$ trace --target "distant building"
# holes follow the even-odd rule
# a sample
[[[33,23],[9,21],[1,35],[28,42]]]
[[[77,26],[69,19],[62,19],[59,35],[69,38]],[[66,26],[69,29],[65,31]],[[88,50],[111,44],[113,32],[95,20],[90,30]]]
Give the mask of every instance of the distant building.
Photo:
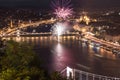
[[[114,41],[112,42],[120,41],[120,35],[117,36],[105,35],[105,40]]]
[[[90,31],[91,27],[89,26],[76,24],[76,25],[73,26],[74,30],[83,32],[87,32]]]

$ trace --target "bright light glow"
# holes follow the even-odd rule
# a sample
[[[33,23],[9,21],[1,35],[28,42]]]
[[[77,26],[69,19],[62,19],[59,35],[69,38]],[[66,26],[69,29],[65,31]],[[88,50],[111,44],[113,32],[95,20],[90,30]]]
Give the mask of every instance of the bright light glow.
[[[61,23],[59,22],[55,24],[54,25],[52,28],[53,35],[55,35],[59,36],[65,33],[66,28],[66,24],[65,23]]]
[[[54,10],[54,14],[59,18],[63,18],[64,19],[69,18],[69,16],[71,16],[73,12],[73,8],[72,10],[71,6],[70,2],[71,4],[71,0],[57,0],[52,2],[52,6]]]
[[[51,29],[51,31],[54,37],[55,36],[56,36],[55,40],[56,38],[59,43],[60,41],[60,36],[66,33],[67,31],[68,29],[69,31],[69,27],[70,25],[66,22],[59,22],[55,23]]]
[[[56,31],[58,35],[59,36],[63,34],[64,30],[61,26],[57,26],[59,27],[56,27]]]
[[[73,76],[73,69],[69,67],[65,68],[67,69],[67,79],[70,79],[71,76],[73,78],[74,74]]]
[[[79,22],[83,21],[88,25],[89,24],[91,20],[90,19],[87,15],[83,15],[85,16],[81,16],[80,19],[75,20],[78,22],[81,21]]]
[[[120,11],[118,14],[120,15]]]

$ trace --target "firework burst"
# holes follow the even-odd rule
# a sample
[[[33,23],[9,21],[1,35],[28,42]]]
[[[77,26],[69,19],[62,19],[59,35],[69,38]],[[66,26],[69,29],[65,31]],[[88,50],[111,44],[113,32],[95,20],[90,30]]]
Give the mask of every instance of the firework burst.
[[[71,9],[71,3],[70,5],[71,1],[72,0],[54,0],[56,1],[52,1],[52,6],[54,10],[54,14],[58,17],[56,18],[61,18],[65,19],[70,17],[72,15],[73,11],[72,7]]]
[[[56,23],[55,23],[51,29],[51,31],[53,34],[54,35],[59,36],[65,33],[67,29],[68,31],[69,27],[69,24],[66,22],[58,22]]]
[[[62,23],[59,22],[53,25],[55,26],[52,27],[52,31],[53,35],[57,35],[58,36],[62,35],[65,31],[65,25]]]

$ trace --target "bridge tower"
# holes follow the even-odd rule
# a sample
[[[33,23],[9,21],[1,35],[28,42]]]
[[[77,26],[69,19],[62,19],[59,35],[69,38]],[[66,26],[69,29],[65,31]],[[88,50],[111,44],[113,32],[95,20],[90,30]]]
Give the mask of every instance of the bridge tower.
[[[13,21],[11,19],[10,24],[10,28],[13,28]]]
[[[17,37],[20,37],[20,30],[18,28],[16,35],[17,33]]]
[[[75,70],[69,67],[66,68],[67,72],[66,70],[67,78],[67,79],[71,79],[75,80]]]

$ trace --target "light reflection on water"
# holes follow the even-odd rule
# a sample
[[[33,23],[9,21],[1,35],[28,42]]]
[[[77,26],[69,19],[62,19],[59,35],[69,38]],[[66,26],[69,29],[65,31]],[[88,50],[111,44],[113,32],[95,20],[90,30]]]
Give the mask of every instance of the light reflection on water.
[[[82,48],[83,52],[88,50],[85,49],[88,49],[89,51],[89,53],[95,53],[107,58],[114,59],[115,59],[115,57],[112,53],[112,52],[105,50],[99,47],[95,47],[90,45],[85,44],[87,43],[82,43],[79,41],[75,40],[75,37],[73,36],[66,36],[68,37],[64,37],[60,38],[60,41],[61,42],[57,44],[57,47],[60,47],[61,44],[59,44],[61,43],[66,45],[69,46],[81,47],[82,45]],[[38,45],[42,47],[43,46],[53,46],[55,42],[56,44],[57,42],[56,38],[51,36],[47,37],[41,37],[43,36],[39,37],[19,37],[7,38],[9,41],[11,39],[16,41],[19,42],[24,42],[31,43],[35,45]],[[77,46],[76,44],[77,42]]]
[[[38,53],[40,57],[45,63],[45,67],[47,67],[49,71],[57,70],[60,71],[66,67],[67,66],[68,66],[80,69],[87,71],[93,72],[99,74],[111,75],[113,74],[118,75],[120,70],[120,68],[119,70],[120,65],[119,63],[120,59],[118,58],[109,51],[107,51],[101,48],[89,45],[87,45],[87,44],[77,40],[75,37],[75,36],[60,37],[60,42],[57,42],[57,38],[52,36],[45,37],[39,36],[37,37],[13,37],[12,39],[19,42],[26,42],[32,44],[33,44],[37,47],[35,47],[36,53]],[[9,37],[8,39],[10,39]]]

